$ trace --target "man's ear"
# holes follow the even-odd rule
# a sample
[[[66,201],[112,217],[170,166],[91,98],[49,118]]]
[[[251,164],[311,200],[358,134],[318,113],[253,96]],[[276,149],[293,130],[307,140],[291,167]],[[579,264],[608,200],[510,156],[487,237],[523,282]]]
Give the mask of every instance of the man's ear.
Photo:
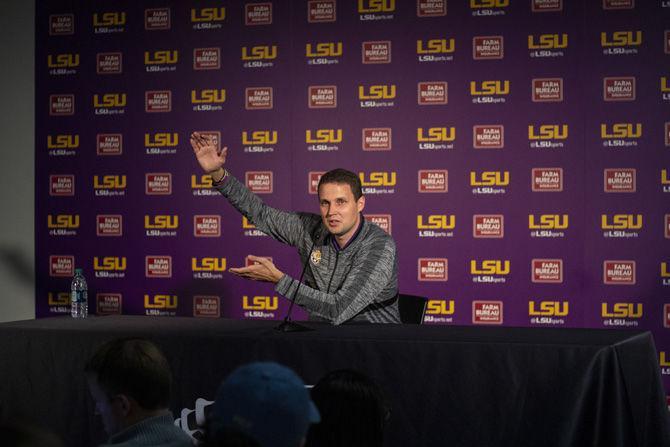
[[[357,203],[357,207],[359,212],[362,212],[364,208],[365,204],[365,196],[362,195],[358,200]]]
[[[120,394],[115,396],[115,400],[114,404],[115,404],[119,413],[124,416],[128,416],[132,410],[134,402],[133,400],[124,394]]]

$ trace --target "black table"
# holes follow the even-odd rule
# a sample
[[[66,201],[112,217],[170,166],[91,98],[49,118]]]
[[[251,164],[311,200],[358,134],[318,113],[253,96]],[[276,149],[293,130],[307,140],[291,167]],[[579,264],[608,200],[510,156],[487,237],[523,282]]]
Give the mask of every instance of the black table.
[[[653,341],[649,332],[610,330],[382,325],[315,326],[315,332],[283,334],[272,330],[276,322],[128,316],[108,316],[78,320],[55,318],[0,324],[0,419],[15,415],[27,415],[60,435],[68,446],[88,446],[103,440],[81,369],[99,343],[120,336],[146,336],[160,345],[169,359],[176,381],[173,411],[178,417],[182,408],[194,408],[195,398],[213,399],[217,385],[236,365],[255,360],[275,360],[293,368],[309,383],[315,383],[325,372],[340,368],[355,368],[375,378],[386,391],[393,407],[387,446],[464,446],[483,447],[506,446],[567,446],[648,447],[670,446],[670,424]]]

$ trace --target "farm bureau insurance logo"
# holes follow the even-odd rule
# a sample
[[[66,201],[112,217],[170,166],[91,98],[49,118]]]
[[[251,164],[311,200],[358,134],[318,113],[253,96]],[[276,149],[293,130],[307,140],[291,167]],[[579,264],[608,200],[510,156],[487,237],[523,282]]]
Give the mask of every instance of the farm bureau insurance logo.
[[[77,69],[80,65],[80,57],[79,53],[63,53],[61,54],[49,54],[47,57],[47,66],[49,69],[49,74],[53,76],[65,76],[77,74]]]
[[[194,48],[193,53],[193,69],[197,71],[200,70],[215,70],[220,68],[221,60],[221,52],[219,47],[208,47],[206,48]]]
[[[532,192],[563,192],[563,169],[556,167],[554,168],[532,168],[531,173],[531,188]]]
[[[178,306],[178,296],[165,294],[153,294],[155,295],[144,294],[144,302],[145,314],[148,316],[168,316],[175,317]]]
[[[474,60],[487,60],[504,59],[504,40],[503,36],[474,36],[472,42],[473,51],[472,54]]]
[[[395,4],[395,0],[358,0],[358,12],[360,21],[394,20]]]
[[[479,17],[502,16],[506,14],[506,9],[509,5],[509,0],[470,0],[469,2],[472,16]]]
[[[223,26],[222,22],[224,22],[226,17],[226,7],[208,7],[206,8],[191,8],[190,22],[194,25],[191,27],[195,30],[208,30],[221,29]]]
[[[176,154],[179,143],[179,135],[175,132],[172,133],[168,132],[159,132],[155,133],[145,133],[144,140],[145,153],[148,155],[172,155]]]
[[[336,22],[336,0],[309,0],[307,3],[307,19],[308,23],[321,23]]]
[[[636,169],[632,168],[625,168],[621,169],[604,169],[603,173],[604,181],[604,192],[609,193],[632,193],[636,192]]]
[[[534,34],[528,35],[528,49],[530,50],[529,55],[532,58],[550,58],[563,57],[565,54],[564,50],[568,48],[568,43],[569,41],[568,34],[564,33],[562,34]]]
[[[532,102],[562,102],[564,98],[563,78],[534,78],[532,81]]]
[[[269,2],[264,3],[249,3],[245,4],[245,12],[244,17],[246,26],[270,25],[273,21],[273,5]]]
[[[603,319],[603,325],[607,327],[635,327],[639,326],[639,321],[643,316],[643,303],[621,302],[610,303],[606,302],[601,302],[601,316]]]
[[[144,26],[145,30],[150,31],[156,31],[169,30],[171,27],[171,12],[170,8],[153,8],[151,9],[145,9],[145,15]]]
[[[96,236],[101,237],[105,237],[109,236],[114,237],[121,237],[123,234],[123,216],[118,214],[112,215],[104,214],[96,215]]]
[[[563,0],[532,0],[531,9],[533,13],[550,12],[559,12],[563,10]]]
[[[480,171],[482,172],[470,171],[470,185],[472,188],[472,194],[477,195],[492,195],[505,194],[507,191],[505,187],[510,185],[510,175],[509,171]]]
[[[603,101],[634,101],[636,98],[636,77],[603,77]]]
[[[75,257],[71,255],[49,255],[49,277],[70,277],[74,276]]]
[[[391,194],[395,193],[395,187],[397,183],[397,173],[394,171],[372,171],[368,173],[359,172],[359,176],[364,194]]]
[[[226,258],[220,257],[191,257],[191,268],[194,279],[222,279],[227,267],[227,262]]]
[[[476,149],[500,149],[504,148],[504,125],[475,125],[473,128],[473,147]]]
[[[126,12],[120,11],[122,12],[113,12],[93,13],[93,29],[95,34],[102,34],[121,33],[125,31],[126,17]]]
[[[273,109],[273,87],[251,87],[245,89],[245,110],[269,110]]]
[[[173,237],[177,236],[177,230],[179,226],[179,215],[174,215],[161,214],[157,215],[144,215],[144,223],[145,235],[148,237]]]
[[[528,227],[530,231],[530,237],[535,238],[565,238],[565,232],[569,227],[569,214],[528,214]]]
[[[75,192],[75,176],[67,174],[61,175],[49,175],[50,191],[49,196],[74,196]]]
[[[476,300],[472,302],[472,324],[497,325],[501,325],[503,322],[503,301],[492,301]]]
[[[417,223],[418,237],[423,238],[436,238],[453,237],[456,224],[456,215],[438,214],[429,214],[427,215],[417,215]]]
[[[433,127],[425,128],[421,127],[417,128],[417,139],[419,150],[435,150],[454,149],[454,142],[456,138],[456,128],[452,126],[448,127]]]
[[[564,141],[567,140],[569,132],[569,126],[566,124],[542,124],[536,125],[530,124],[528,127],[528,134],[529,144],[531,148],[544,149],[548,149],[563,148],[565,145]]]
[[[123,54],[120,52],[110,52],[106,53],[96,53],[96,72],[98,75],[119,74],[123,73]]]
[[[504,238],[504,215],[491,215],[475,214],[473,217],[473,238]]]
[[[392,128],[362,128],[362,149],[365,151],[387,151],[392,149]]]
[[[110,156],[121,155],[123,152],[123,134],[96,134],[96,154],[100,156]]]
[[[274,152],[276,144],[278,143],[278,131],[269,129],[262,129],[257,130],[246,130],[242,131],[242,141],[243,151],[246,153],[263,153]]]
[[[432,39],[423,39],[417,40],[416,49],[417,58],[420,63],[443,62],[453,61],[455,49],[455,38],[434,38]]]
[[[473,283],[498,284],[502,284],[507,282],[507,277],[510,273],[510,260],[489,259],[479,260],[472,259],[470,262],[470,269],[471,279]]]
[[[76,154],[75,150],[80,147],[80,138],[79,134],[56,134],[56,135],[47,135],[47,147],[49,156],[71,156]]]
[[[172,195],[172,173],[145,173],[145,195]]]
[[[605,260],[603,263],[603,284],[610,285],[632,285],[636,284],[636,261],[630,260]]]
[[[615,214],[611,215],[605,214],[601,214],[601,228],[603,230],[603,238],[621,238],[625,239],[630,238],[638,238],[640,235],[640,231],[643,227],[643,214]]]
[[[205,237],[221,237],[221,215],[194,215],[193,224],[193,228],[194,230],[193,235],[198,238]]]
[[[247,171],[245,174],[245,183],[251,192],[258,194],[269,194],[273,193],[273,171]]]
[[[101,316],[108,315],[118,315],[122,314],[122,294],[116,293],[96,293],[95,301],[96,303],[96,314]]]
[[[221,88],[219,89],[207,89],[191,90],[191,98],[192,110],[197,112],[206,111],[221,111],[226,100],[226,90]]]
[[[419,82],[417,85],[417,103],[420,105],[444,105],[448,104],[448,83],[444,81],[438,81],[436,82]]]
[[[426,304],[426,308],[423,323],[426,324],[444,324],[453,323],[453,317],[455,313],[455,300],[451,299],[429,299]]]
[[[392,234],[392,216],[389,214],[366,214],[364,217],[366,221],[370,222],[378,226],[388,234]]]
[[[447,0],[417,0],[417,17],[439,17],[447,15]]]
[[[531,325],[564,325],[566,321],[564,317],[569,315],[569,301],[540,300],[538,301],[529,301],[528,313]]]
[[[74,94],[55,94],[49,96],[49,116],[65,116],[74,115],[75,111],[75,98]]]
[[[639,139],[643,136],[643,128],[641,123],[601,123],[600,130],[600,134],[603,147],[620,148],[637,147]]]
[[[418,170],[418,193],[444,193],[448,192],[448,170]]]
[[[435,281],[444,282],[448,281],[448,259],[444,258],[419,258],[417,263],[418,281]]]
[[[162,90],[158,91],[145,91],[145,113],[164,113],[172,111],[172,92],[169,90]]]
[[[558,284],[563,283],[563,259],[543,259],[537,258],[531,260],[531,283],[541,283]]]
[[[172,278],[172,257],[164,255],[147,255],[145,258],[145,278]]]
[[[391,41],[366,41],[361,43],[361,50],[362,64],[386,64],[391,63],[392,57],[391,48]]]
[[[80,215],[76,214],[49,214],[47,217],[47,225],[49,236],[77,236],[77,231],[80,227]]]
[[[251,319],[274,319],[279,306],[278,304],[278,296],[252,296],[244,295],[242,298],[243,317]]]
[[[308,87],[308,108],[337,108],[337,85],[313,85]]]
[[[49,35],[52,36],[73,35],[75,31],[74,20],[74,14],[54,14],[49,16]]]
[[[307,43],[306,46],[305,54],[307,65],[331,65],[338,64],[343,54],[343,45],[341,41],[335,42],[327,42]]]
[[[203,295],[195,295],[193,298],[193,317],[210,318],[219,318],[221,309],[219,296]]]
[[[96,197],[120,197],[126,195],[127,179],[127,175],[94,175],[93,180],[93,188]]]
[[[472,97],[472,103],[477,104],[499,104],[506,103],[506,97],[510,92],[510,80],[487,80],[478,82],[474,81],[470,81],[470,94]]]

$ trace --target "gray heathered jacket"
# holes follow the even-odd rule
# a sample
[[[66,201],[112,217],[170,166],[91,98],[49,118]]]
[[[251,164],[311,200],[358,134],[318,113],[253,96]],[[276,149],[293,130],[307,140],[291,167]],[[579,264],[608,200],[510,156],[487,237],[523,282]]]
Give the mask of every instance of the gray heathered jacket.
[[[270,207],[232,176],[228,175],[224,180],[214,186],[227,198],[229,202],[260,230],[277,240],[297,248],[303,264],[314,245],[314,249],[295,302],[308,311],[311,319],[323,319],[337,325],[351,320],[378,323],[400,323],[396,297],[398,291],[396,249],[393,239],[379,227],[362,219],[362,226],[345,248],[339,249],[321,221],[321,217],[315,214],[286,212]],[[292,297],[298,285],[298,279],[285,275],[274,288],[278,293],[286,297]]]

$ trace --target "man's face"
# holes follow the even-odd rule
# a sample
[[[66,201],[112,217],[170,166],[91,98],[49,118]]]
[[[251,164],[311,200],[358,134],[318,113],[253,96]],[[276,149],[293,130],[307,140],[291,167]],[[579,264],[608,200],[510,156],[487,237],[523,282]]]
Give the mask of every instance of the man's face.
[[[122,430],[123,413],[115,397],[110,398],[99,385],[97,380],[94,376],[88,375],[88,386],[95,403],[95,413],[101,417],[105,431],[110,437]]]
[[[353,233],[357,227],[360,217],[359,213],[363,210],[365,202],[364,195],[356,200],[349,184],[343,183],[325,183],[320,186],[319,193],[320,211],[323,223],[331,234],[340,237]]]

